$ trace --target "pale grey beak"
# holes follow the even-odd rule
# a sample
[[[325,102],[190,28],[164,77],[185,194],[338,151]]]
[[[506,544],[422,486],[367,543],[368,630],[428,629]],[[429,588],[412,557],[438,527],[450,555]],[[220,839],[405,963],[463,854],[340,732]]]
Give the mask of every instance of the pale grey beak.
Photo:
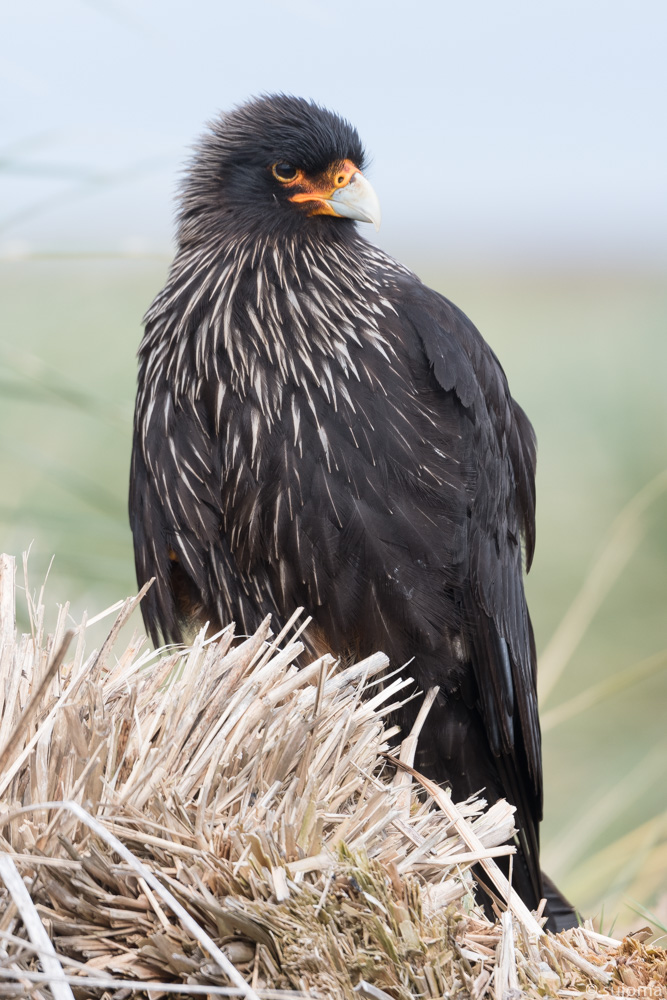
[[[381,220],[381,211],[378,198],[371,184],[360,172],[356,172],[345,186],[336,190],[328,200],[336,215],[364,222],[372,223],[379,231]]]

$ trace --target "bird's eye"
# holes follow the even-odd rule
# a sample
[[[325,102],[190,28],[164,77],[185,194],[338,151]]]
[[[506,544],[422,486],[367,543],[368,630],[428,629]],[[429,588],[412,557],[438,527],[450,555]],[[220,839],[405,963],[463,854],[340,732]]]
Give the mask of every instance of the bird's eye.
[[[290,164],[285,162],[279,162],[273,165],[272,170],[274,177],[282,182],[289,182],[294,180],[297,176],[298,170]]]

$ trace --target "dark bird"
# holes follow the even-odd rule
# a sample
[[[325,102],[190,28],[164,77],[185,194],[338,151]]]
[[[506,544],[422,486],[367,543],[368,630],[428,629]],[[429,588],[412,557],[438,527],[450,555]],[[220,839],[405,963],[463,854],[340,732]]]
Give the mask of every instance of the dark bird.
[[[379,224],[379,201],[363,173],[364,153],[356,130],[347,121],[307,100],[274,95],[250,102],[212,123],[200,141],[183,185],[178,223],[178,249],[165,286],[146,314],[134,427],[130,509],[139,584],[156,577],[142,607],[151,638],[178,642],[204,621],[217,628],[232,620],[250,633],[269,612],[281,621],[302,605],[314,619],[307,638],[314,651],[361,657],[383,649],[396,667],[412,659],[408,670],[423,691],[437,684],[441,689],[420,737],[416,766],[434,780],[449,783],[456,801],[482,790],[490,803],[504,796],[516,807],[519,847],[513,866],[514,885],[531,908],[548,892],[551,925],[574,922],[570,906],[542,880],[539,862],[542,774],[534,641],[523,588],[522,560],[528,569],[533,558],[536,443],[531,424],[512,398],[500,362],[465,314],[359,235],[354,220]],[[409,732],[420,703],[413,699],[395,719]]]

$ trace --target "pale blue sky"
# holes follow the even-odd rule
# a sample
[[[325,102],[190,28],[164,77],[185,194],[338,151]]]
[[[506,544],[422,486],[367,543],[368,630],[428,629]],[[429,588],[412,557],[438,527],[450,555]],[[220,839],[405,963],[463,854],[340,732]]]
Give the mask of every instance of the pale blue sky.
[[[480,0],[401,3],[371,0],[342,4],[300,0],[189,0],[26,0],[3,7],[0,25],[0,250],[169,250],[175,182],[189,145],[208,118],[253,94],[280,90],[314,98],[347,115],[357,125],[371,157],[370,177],[381,199],[384,219],[378,242],[397,253],[437,255],[441,260],[542,260],[658,263],[667,261],[667,4],[637,0]]]

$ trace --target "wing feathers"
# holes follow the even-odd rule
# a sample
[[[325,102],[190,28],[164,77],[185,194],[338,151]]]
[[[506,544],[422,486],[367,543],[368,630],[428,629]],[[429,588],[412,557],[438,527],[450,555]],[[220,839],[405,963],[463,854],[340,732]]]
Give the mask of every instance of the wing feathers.
[[[539,889],[538,828],[542,810],[541,744],[535,679],[536,663],[533,635],[524,595],[520,538],[524,541],[527,567],[533,558],[535,531],[535,437],[527,417],[511,397],[501,364],[464,314],[445,299],[408,278],[401,287],[401,312],[420,340],[434,376],[444,393],[453,393],[469,415],[474,470],[468,480],[470,495],[469,531],[467,540],[468,586],[464,592],[468,623],[468,644],[478,692],[478,702],[492,751],[496,757],[506,794],[520,811],[526,857],[534,885]]]

